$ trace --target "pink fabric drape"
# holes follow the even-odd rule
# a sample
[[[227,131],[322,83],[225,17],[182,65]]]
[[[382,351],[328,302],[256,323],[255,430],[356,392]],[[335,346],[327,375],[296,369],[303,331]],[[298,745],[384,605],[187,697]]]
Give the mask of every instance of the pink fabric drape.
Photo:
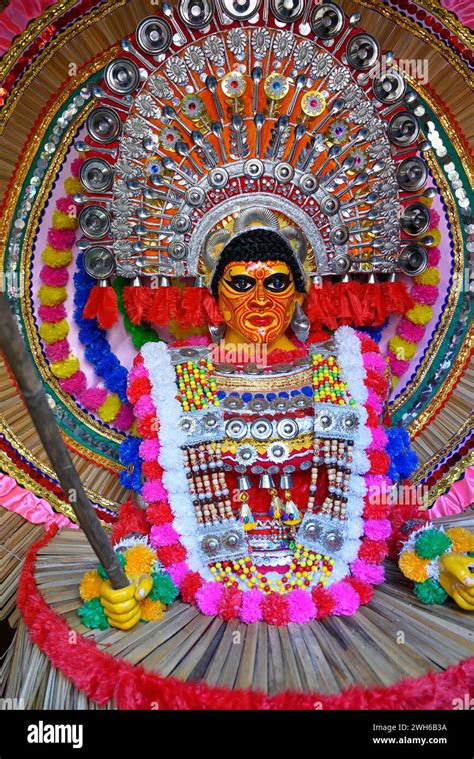
[[[472,0],[440,0],[441,5],[451,12],[455,13],[459,21],[465,26],[471,29],[474,29],[474,4]]]
[[[46,500],[40,498],[21,486],[10,476],[0,473],[0,506],[8,510],[18,514],[28,521],[34,524],[44,524],[48,526],[54,523],[61,527],[66,527],[77,528],[77,525],[73,523],[65,516],[61,514],[57,514]]]
[[[24,31],[31,20],[40,16],[44,12],[46,8],[53,4],[55,0],[12,0],[0,15],[0,55],[3,55],[10,46],[13,39]]]
[[[460,513],[474,503],[474,466],[467,469],[464,478],[454,483],[448,492],[438,498],[433,506],[428,512],[428,516],[430,520],[452,514]]]

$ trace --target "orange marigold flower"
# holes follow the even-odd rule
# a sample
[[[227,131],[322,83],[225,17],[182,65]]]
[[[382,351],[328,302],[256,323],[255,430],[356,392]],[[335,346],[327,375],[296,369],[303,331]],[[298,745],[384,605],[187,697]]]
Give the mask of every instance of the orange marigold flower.
[[[151,572],[152,567],[157,558],[156,554],[152,549],[147,546],[142,544],[138,544],[130,547],[125,553],[126,564],[125,569],[127,575],[138,575]]]
[[[427,567],[429,561],[420,557],[414,551],[404,551],[399,558],[399,567],[402,572],[407,578],[416,582],[423,582],[428,579]]]
[[[465,553],[474,551],[474,536],[468,529],[461,527],[454,527],[446,530],[446,533],[452,541],[452,551],[456,553]]]
[[[147,597],[141,604],[141,619],[145,621],[156,621],[162,618],[166,607],[163,603],[158,600],[154,601]]]
[[[88,601],[100,597],[103,580],[95,569],[94,571],[89,571],[85,573],[80,584],[80,596],[83,601]]]

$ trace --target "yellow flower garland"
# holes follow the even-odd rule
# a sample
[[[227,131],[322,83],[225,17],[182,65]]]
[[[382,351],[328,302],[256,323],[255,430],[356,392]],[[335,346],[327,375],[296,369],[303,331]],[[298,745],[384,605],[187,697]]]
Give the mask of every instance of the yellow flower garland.
[[[53,362],[50,364],[50,368],[54,376],[60,379],[65,379],[70,377],[74,375],[79,369],[79,360],[75,356],[71,356],[63,361],[57,362]]]
[[[64,339],[69,333],[69,324],[64,319],[54,323],[43,323],[39,329],[39,333],[42,339],[47,343],[54,343]]]
[[[40,327],[39,332],[43,341],[48,344],[52,344],[66,338],[69,333],[69,325],[65,319],[55,322],[43,322]],[[73,254],[71,249],[58,250],[47,244],[42,253],[42,261],[47,266],[58,269],[69,265],[73,259]],[[67,287],[55,287],[42,284],[38,291],[38,297],[41,305],[50,306],[59,305],[67,300]],[[72,377],[80,368],[79,359],[71,353],[65,360],[51,363],[50,368],[53,375],[59,379],[66,379]],[[56,209],[52,215],[52,228],[60,230],[77,230],[78,223],[76,212],[76,208],[71,199],[71,214]],[[99,408],[97,412],[100,419],[105,422],[113,422],[121,409],[122,404],[116,393],[108,393],[106,401]],[[71,195],[82,192],[82,186],[80,180],[74,177],[68,177],[63,184],[67,194]]]
[[[141,602],[141,619],[145,621],[155,621],[160,620],[163,616],[166,608],[164,604],[158,600],[154,601],[148,597]]]
[[[48,245],[44,250],[42,254],[42,261],[48,266],[52,268],[61,268],[69,265],[72,261],[73,256],[71,250],[62,250],[64,251],[57,250]]]
[[[42,304],[48,306],[57,305],[63,302],[67,299],[67,292],[65,287],[57,287],[46,285],[42,285],[38,292],[38,296]]]
[[[408,341],[396,335],[391,338],[389,342],[389,346],[391,350],[396,356],[399,360],[407,360],[411,359],[415,355],[416,349],[416,344]]]

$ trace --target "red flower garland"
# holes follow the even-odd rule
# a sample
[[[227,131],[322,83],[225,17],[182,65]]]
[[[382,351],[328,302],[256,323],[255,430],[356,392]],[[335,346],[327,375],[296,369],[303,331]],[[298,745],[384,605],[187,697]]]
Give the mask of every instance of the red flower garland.
[[[71,630],[63,618],[51,609],[45,601],[36,584],[34,569],[37,552],[51,540],[59,528],[54,524],[29,550],[22,569],[17,600],[19,608],[31,639],[72,684],[97,704],[104,705],[113,700],[118,709],[150,709],[153,701],[161,710],[180,709],[204,709],[221,710],[264,709],[281,710],[285,709],[314,710],[314,700],[321,702],[323,709],[394,709],[398,710],[421,709],[452,710],[453,699],[474,693],[474,657],[450,667],[443,673],[431,673],[415,679],[407,679],[388,687],[361,688],[356,686],[336,695],[328,695],[287,691],[272,697],[252,690],[231,690],[209,686],[203,683],[183,682],[174,678],[165,678],[99,650],[94,641],[80,635],[75,637],[74,656],[71,656]],[[322,592],[316,588],[313,592],[321,606]]]

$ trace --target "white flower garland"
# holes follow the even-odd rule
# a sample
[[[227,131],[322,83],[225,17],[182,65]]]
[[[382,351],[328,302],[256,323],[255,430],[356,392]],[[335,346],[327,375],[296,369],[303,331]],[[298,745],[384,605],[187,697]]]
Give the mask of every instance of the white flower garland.
[[[365,384],[366,376],[366,371],[364,367],[360,340],[353,329],[347,326],[341,326],[334,334],[334,340],[336,348],[336,361],[340,370],[341,378],[346,384],[348,393],[356,401],[360,422],[359,428],[354,438],[353,462],[352,463],[346,512],[347,516],[346,538],[333,572],[329,581],[327,587],[347,576],[349,572],[349,565],[357,558],[360,548],[360,543],[364,533],[364,522],[362,515],[364,508],[364,497],[368,491],[363,475],[369,471],[370,466],[366,451],[371,441],[371,436],[367,426],[367,412],[364,406],[368,398],[368,391]]]
[[[172,365],[168,349],[164,342],[146,344],[141,350],[145,366],[149,374],[152,388],[151,395],[155,405],[160,426],[159,432],[160,452],[157,460],[163,469],[162,481],[168,493],[170,506],[174,515],[173,526],[180,535],[187,552],[187,561],[191,570],[197,571],[207,579],[213,579],[208,567],[202,563],[197,548],[195,538],[197,522],[184,470],[183,453],[180,447],[185,444],[185,437],[179,425],[181,410],[176,394],[176,382],[175,371]]]

